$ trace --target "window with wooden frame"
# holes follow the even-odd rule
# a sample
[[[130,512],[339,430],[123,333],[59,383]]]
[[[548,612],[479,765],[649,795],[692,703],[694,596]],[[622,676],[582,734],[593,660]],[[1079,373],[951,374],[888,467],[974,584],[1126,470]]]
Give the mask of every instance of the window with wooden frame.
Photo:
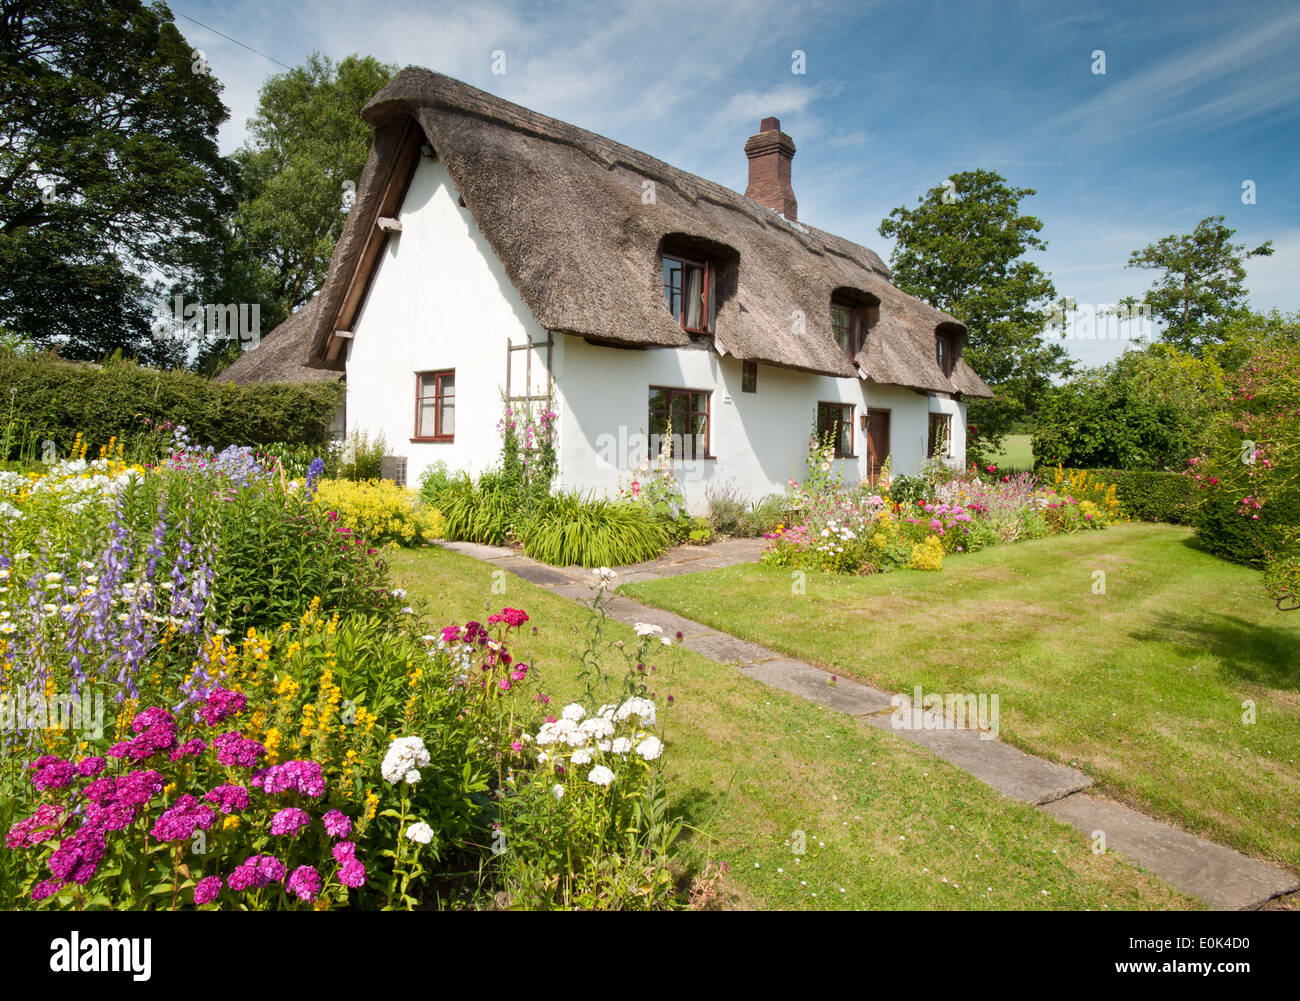
[[[931,413],[929,417],[928,449],[927,456],[931,458],[948,458],[952,457],[951,436],[951,414]]]
[[[713,263],[705,259],[682,256],[667,251],[662,255],[663,284],[665,299],[672,315],[687,332],[710,335],[713,331],[714,287],[716,269]]]
[[[713,458],[710,448],[710,394],[704,391],[653,386],[649,388],[648,455],[652,458],[658,455],[671,425],[671,446],[673,460]]]
[[[455,428],[455,369],[416,373],[415,433],[412,441],[453,441]]]
[[[817,415],[817,435],[819,443],[830,439],[834,444],[836,458],[853,458],[854,432],[854,405],[849,404],[818,402]]]
[[[741,386],[742,392],[751,393],[755,393],[757,388],[757,374],[758,366],[756,361],[744,361],[742,364],[742,377]]]
[[[943,332],[936,332],[936,360],[941,370],[946,377],[951,377],[955,364],[955,356],[956,338],[954,334]]]
[[[878,318],[879,305],[857,305],[841,300],[832,300],[831,309],[831,320],[833,336],[840,348],[850,360],[854,359],[866,344],[867,334]]]

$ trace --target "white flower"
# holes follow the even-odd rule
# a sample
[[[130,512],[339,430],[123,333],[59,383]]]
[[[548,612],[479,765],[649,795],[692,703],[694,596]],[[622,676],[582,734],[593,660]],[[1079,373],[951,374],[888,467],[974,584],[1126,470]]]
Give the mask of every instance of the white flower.
[[[561,716],[563,719],[575,722],[582,720],[586,714],[584,707],[577,703],[572,703],[564,707]]]
[[[426,845],[430,843],[434,833],[432,828],[426,822],[420,821],[409,826],[405,833],[405,837],[409,840],[416,843]]]
[[[612,742],[611,749],[612,753],[623,755],[629,753],[632,749],[632,744],[630,739],[625,737],[619,737]]]
[[[673,641],[671,637],[664,636],[660,638],[663,645],[672,645]]]
[[[591,770],[587,777],[589,781],[600,786],[605,787],[609,786],[614,781],[615,777],[613,771],[603,765],[598,765]]]
[[[592,756],[585,748],[581,748],[573,752],[570,761],[575,765],[584,765],[592,762]]]
[[[636,716],[644,726],[653,726],[656,721],[656,713],[654,703],[648,699],[640,697],[632,697],[623,703],[615,713],[615,719],[620,722],[632,716]]]
[[[657,625],[639,622],[634,624],[634,629],[639,636],[644,636],[662,633],[662,628]]]
[[[594,578],[591,586],[600,589],[608,588],[615,580],[617,576],[610,568],[603,566],[592,571]]]
[[[562,785],[557,783],[551,790],[552,795],[558,800],[563,798],[564,792],[564,788]]]
[[[398,738],[392,741],[381,765],[381,773],[384,779],[391,784],[397,784],[400,780],[412,785],[419,781],[420,775],[418,768],[429,765],[431,758],[421,739],[417,736]]]
[[[400,599],[405,599],[407,595],[406,589],[400,588],[395,588],[390,591],[392,597]]]
[[[637,753],[645,760],[649,761],[654,760],[660,757],[663,751],[663,744],[660,739],[652,735],[647,737],[638,744],[636,748]]]
[[[594,716],[585,720],[580,724],[579,729],[582,733],[594,739],[600,739],[610,737],[614,735],[614,725],[610,720],[600,716]]]

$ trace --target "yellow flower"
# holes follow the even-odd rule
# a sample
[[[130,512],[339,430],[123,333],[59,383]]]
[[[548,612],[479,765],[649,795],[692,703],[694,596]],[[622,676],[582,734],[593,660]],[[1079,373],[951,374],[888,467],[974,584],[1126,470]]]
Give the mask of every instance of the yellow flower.
[[[222,823],[222,830],[230,830],[238,828],[240,825],[240,819],[238,815],[232,815],[224,816]]]
[[[369,789],[366,794],[365,805],[365,812],[364,816],[367,821],[372,820],[376,814],[379,803],[379,796]]]

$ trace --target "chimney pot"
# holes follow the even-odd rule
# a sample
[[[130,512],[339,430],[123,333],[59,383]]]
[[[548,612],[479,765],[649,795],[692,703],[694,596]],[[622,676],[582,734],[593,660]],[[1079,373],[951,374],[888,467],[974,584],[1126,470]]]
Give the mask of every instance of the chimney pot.
[[[775,116],[762,119],[759,132],[749,138],[744,149],[749,160],[748,185],[744,195],[778,212],[791,221],[797,221],[797,203],[791,185],[791,163],[796,150],[792,139],[780,130],[780,122]]]

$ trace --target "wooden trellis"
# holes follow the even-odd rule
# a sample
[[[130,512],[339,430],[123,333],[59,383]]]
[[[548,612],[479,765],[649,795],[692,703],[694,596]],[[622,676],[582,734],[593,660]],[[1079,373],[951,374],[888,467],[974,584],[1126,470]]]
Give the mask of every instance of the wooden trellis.
[[[533,405],[537,402],[545,403],[551,400],[554,380],[552,366],[553,334],[548,331],[545,342],[529,339],[519,344],[514,344],[512,340],[507,339],[506,380],[505,385],[506,405],[511,411],[518,402],[524,404],[529,417],[533,415]],[[535,348],[545,348],[546,391],[541,394],[532,394],[532,357]],[[523,394],[513,393],[512,372],[512,358],[516,351],[525,351]]]

